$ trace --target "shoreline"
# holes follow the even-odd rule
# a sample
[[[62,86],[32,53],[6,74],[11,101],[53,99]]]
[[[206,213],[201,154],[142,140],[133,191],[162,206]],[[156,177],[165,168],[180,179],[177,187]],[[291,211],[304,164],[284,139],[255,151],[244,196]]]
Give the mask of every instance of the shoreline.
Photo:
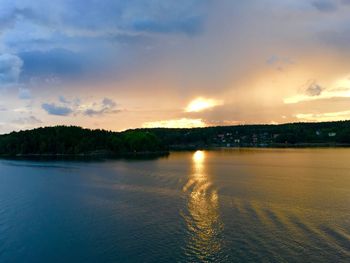
[[[143,152],[129,152],[116,154],[104,152],[95,153],[75,154],[61,154],[57,153],[49,154],[32,154],[0,155],[0,159],[23,160],[94,160],[132,159],[153,159],[158,158],[165,157],[169,156],[172,152],[176,153],[177,152],[196,151],[201,150],[232,150],[257,149],[261,150],[268,149],[316,149],[339,148],[350,148],[350,144],[339,144],[319,143],[315,144],[305,143],[300,144],[274,144],[261,146],[257,145],[251,146],[253,145],[231,146],[232,147],[222,146],[208,146],[170,147],[168,151],[161,151],[153,152],[149,151]]]
[[[328,143],[300,143],[296,144],[280,144],[258,145],[250,145],[228,146],[187,146],[189,147],[183,146],[175,146],[177,147],[170,146],[170,152],[185,151],[208,150],[233,149],[268,149],[286,149],[291,148],[289,149],[301,148],[299,149],[306,148],[349,148],[350,144]]]
[[[57,153],[47,154],[27,154],[5,155],[0,155],[0,159],[24,160],[38,159],[57,160],[61,159],[62,160],[88,160],[117,159],[121,159],[125,158],[130,159],[151,159],[155,158],[168,156],[170,153],[170,151],[164,151],[150,152],[129,152],[116,154],[112,153],[102,153],[68,154],[61,154]]]

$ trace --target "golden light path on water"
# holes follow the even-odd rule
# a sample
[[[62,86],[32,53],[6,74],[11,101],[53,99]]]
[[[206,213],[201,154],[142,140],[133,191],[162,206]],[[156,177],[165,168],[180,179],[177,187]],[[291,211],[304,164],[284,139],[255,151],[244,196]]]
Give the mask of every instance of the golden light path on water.
[[[217,190],[213,188],[213,186],[209,176],[206,171],[206,152],[202,151],[196,151],[192,157],[192,171],[186,184],[183,188],[183,191],[188,195],[187,212],[184,216],[188,230],[189,236],[186,248],[186,254],[194,257],[203,262],[216,257],[222,248],[220,236],[223,226],[220,220],[219,213],[219,202]]]

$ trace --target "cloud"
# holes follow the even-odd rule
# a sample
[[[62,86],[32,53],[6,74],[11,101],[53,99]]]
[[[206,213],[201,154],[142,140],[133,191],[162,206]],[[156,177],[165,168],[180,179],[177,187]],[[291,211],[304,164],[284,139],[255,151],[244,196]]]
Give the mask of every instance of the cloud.
[[[91,116],[89,117],[97,116],[105,114],[116,113],[120,112],[120,110],[116,109],[117,104],[112,100],[108,98],[104,98],[101,103],[102,104],[94,104],[93,107],[91,107],[87,109],[84,111],[84,115]]]
[[[59,96],[59,101],[64,104],[70,104],[71,102],[67,100],[64,96]]]
[[[319,122],[326,121],[335,121],[350,120],[350,111],[341,111],[339,112],[332,112],[320,113],[316,113],[296,114],[296,118],[303,121],[315,121]]]
[[[115,76],[115,69],[119,65],[127,64],[131,60],[140,62],[138,51],[143,51],[147,55],[154,46],[159,46],[160,35],[180,35],[191,36],[200,34],[203,29],[209,5],[210,0],[180,0],[176,1],[162,0],[140,0],[136,1],[106,0],[102,4],[93,0],[80,0],[72,1],[68,0],[52,1],[48,4],[45,0],[28,1],[24,0],[13,1],[3,0],[1,5],[0,16],[0,25],[1,43],[4,48],[12,51],[20,57],[24,63],[21,78],[23,82],[29,81],[32,76],[38,77],[45,75],[72,77],[85,77],[95,71],[104,72],[110,76]]]
[[[282,57],[275,55],[273,55],[269,57],[266,61],[267,64],[272,65],[279,63],[289,64],[293,64],[293,62],[290,58],[286,57]]]
[[[11,54],[21,60],[23,65],[11,66],[7,68],[17,68],[17,73],[11,78],[6,77],[6,83],[19,83],[15,87],[27,87],[52,113],[55,108],[65,109],[70,118],[61,118],[62,123],[73,122],[91,128],[97,120],[102,126],[114,129],[137,127],[147,120],[180,120],[184,118],[201,119],[204,123],[259,122],[277,120],[278,116],[288,116],[284,121],[296,120],[293,116],[297,112],[309,113],[306,109],[293,111],[302,104],[321,103],[317,100],[349,96],[349,91],[336,91],[337,85],[331,85],[334,80],[349,72],[349,6],[344,6],[350,1],[340,0],[281,1],[275,0],[253,1],[165,0],[106,0],[102,1],[90,0],[34,0],[2,0],[0,11],[0,54]],[[198,96],[225,98],[225,105],[213,108],[196,108],[201,112],[189,113],[183,112],[187,102]],[[141,108],[138,113],[125,111],[118,115],[118,122],[112,121],[109,114],[120,111],[119,105],[102,101],[103,97],[114,98],[116,93],[127,109]],[[0,103],[9,108],[23,108],[26,101],[20,101],[3,88]],[[43,122],[50,123],[56,122],[42,110],[34,100],[31,111],[44,113]],[[301,84],[315,78],[321,86],[308,89],[309,84],[300,88]],[[84,96],[81,102],[73,102],[74,96]],[[284,98],[294,101],[293,105],[283,103]],[[328,111],[337,111],[327,102]],[[66,97],[58,98],[62,93]]]
[[[316,83],[313,83],[309,85],[306,90],[306,94],[309,96],[317,96],[321,95],[322,91],[324,90],[320,85]]]
[[[327,0],[316,0],[318,1],[313,1],[312,4],[318,11],[323,12],[332,12],[337,10],[337,6],[334,2]]]
[[[30,116],[28,117],[24,117],[13,120],[12,123],[17,124],[32,124],[30,125],[36,124],[40,124],[43,122],[34,116]]]
[[[178,19],[173,21],[167,21],[167,23],[160,23],[155,20],[142,20],[134,22],[132,27],[137,31],[153,32],[162,33],[185,33],[189,35],[194,35],[200,33],[202,29],[202,17],[190,17],[183,20]]]
[[[175,2],[167,0],[155,0],[151,1],[145,0],[132,1],[114,0],[105,0],[102,4],[93,0],[79,0],[73,1],[67,0],[51,1],[49,5],[43,0],[38,0],[34,2],[20,0],[15,2],[11,1],[6,2],[2,5],[6,11],[3,15],[4,18],[3,27],[13,28],[14,21],[17,20],[16,27],[22,23],[29,24],[34,24],[44,29],[47,27],[56,29],[50,34],[59,32],[63,35],[72,36],[80,36],[87,32],[93,37],[98,32],[119,32],[123,31],[134,32],[165,33],[174,32],[178,33],[191,34],[195,33],[203,22],[205,11],[208,6],[209,0],[179,0]],[[27,32],[33,34],[38,32]]]
[[[326,89],[315,82],[313,82],[307,86],[306,90],[303,90],[303,92],[293,96],[285,98],[283,100],[285,104],[292,104],[299,103],[305,101],[309,101],[325,99],[340,98],[350,98],[350,78],[346,77],[337,80],[328,87]]]
[[[0,14],[0,31],[9,28],[13,27],[15,22],[20,18],[22,17],[33,18],[33,14],[29,8],[15,8],[17,7],[13,8],[4,8]],[[6,4],[3,5],[6,7]]]
[[[267,64],[271,66],[276,68],[277,70],[281,71],[285,69],[286,67],[286,66],[294,64],[294,63],[290,58],[286,57],[282,57],[274,55],[271,55],[266,61]]]
[[[111,114],[120,112],[121,110],[117,108],[117,104],[113,100],[109,98],[105,98],[100,102],[94,102],[90,104],[84,104],[81,100],[77,98],[73,100],[70,100],[62,96],[58,96],[58,103],[42,103],[42,107],[47,113],[51,115],[64,116],[68,116],[73,114],[76,115],[83,115],[91,117],[97,116],[101,116],[105,114]]]
[[[45,103],[43,104],[42,105],[42,109],[44,109],[48,114],[52,115],[63,116],[67,116],[73,113],[73,111],[70,107],[62,106],[56,106],[56,104],[52,103]]]
[[[25,100],[33,98],[32,97],[32,95],[30,90],[25,88],[19,88],[19,92],[18,95],[19,99]]]
[[[16,83],[18,80],[22,68],[23,62],[18,56],[6,53],[0,55],[0,85],[3,84],[9,84]]]
[[[73,76],[81,73],[84,61],[77,53],[72,52],[68,50],[60,49],[54,49],[46,51],[28,51],[19,53],[19,56],[23,62],[23,68],[22,77],[41,76],[51,76],[49,75],[58,76]]]
[[[350,23],[343,28],[341,27],[334,29],[329,29],[321,31],[316,34],[320,41],[321,41],[325,44],[331,47],[336,48],[338,52],[347,51],[348,51],[349,47],[350,37],[350,28],[349,30]]]
[[[106,108],[113,108],[117,105],[113,100],[108,98],[104,98],[102,102],[102,105]]]

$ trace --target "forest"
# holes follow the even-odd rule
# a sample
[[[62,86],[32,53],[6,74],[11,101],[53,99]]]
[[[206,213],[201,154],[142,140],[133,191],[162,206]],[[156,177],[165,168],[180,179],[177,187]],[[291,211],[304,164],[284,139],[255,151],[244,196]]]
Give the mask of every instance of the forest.
[[[172,129],[164,128],[142,129],[137,129],[137,131],[151,132],[161,140],[162,144],[173,149],[189,148],[212,147],[277,147],[316,146],[347,146],[350,142],[350,121],[337,121],[335,122],[301,123],[293,123],[274,125],[247,125],[225,126],[185,129]]]
[[[24,131],[16,132],[0,136],[0,155],[54,155],[60,154],[67,155],[90,154],[90,155],[107,154],[139,153],[142,152],[154,152],[163,151],[164,149],[159,139],[153,133],[146,131],[131,131],[120,133],[102,130],[92,130],[74,126],[56,126],[54,127],[47,127]]]
[[[216,147],[285,147],[338,146],[350,146],[350,121],[339,121],[337,122],[303,123],[295,123],[276,125],[245,125],[182,129],[158,128],[129,130],[122,132],[115,132],[103,130],[94,130],[73,126],[62,126],[46,127],[0,135],[0,155],[77,155],[112,154],[165,152],[172,150],[194,149]]]

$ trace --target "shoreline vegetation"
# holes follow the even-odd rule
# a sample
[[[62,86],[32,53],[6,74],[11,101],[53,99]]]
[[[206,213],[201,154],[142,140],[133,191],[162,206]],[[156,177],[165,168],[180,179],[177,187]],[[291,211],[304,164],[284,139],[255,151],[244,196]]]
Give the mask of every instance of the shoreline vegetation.
[[[178,128],[155,128],[128,130],[123,132],[114,132],[110,131],[85,129],[75,126],[62,126],[46,127],[0,135],[0,157],[7,158],[98,158],[144,158],[151,158],[165,156],[171,151],[229,148],[298,148],[321,147],[350,147],[350,121],[338,121],[336,122],[304,123],[295,123],[275,125],[245,125],[182,129]]]

